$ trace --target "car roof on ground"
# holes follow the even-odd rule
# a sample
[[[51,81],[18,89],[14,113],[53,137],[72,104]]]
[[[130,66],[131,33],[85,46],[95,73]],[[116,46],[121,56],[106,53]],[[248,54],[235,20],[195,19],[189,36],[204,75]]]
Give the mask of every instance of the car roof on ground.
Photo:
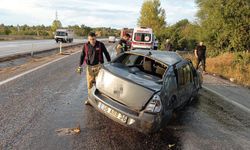
[[[183,59],[180,55],[175,52],[166,51],[156,50],[149,50],[135,49],[137,50],[132,50],[126,53],[133,53],[141,55],[147,56],[147,55],[152,58],[162,62],[168,65],[173,65],[183,60]],[[148,54],[151,53],[151,55]]]

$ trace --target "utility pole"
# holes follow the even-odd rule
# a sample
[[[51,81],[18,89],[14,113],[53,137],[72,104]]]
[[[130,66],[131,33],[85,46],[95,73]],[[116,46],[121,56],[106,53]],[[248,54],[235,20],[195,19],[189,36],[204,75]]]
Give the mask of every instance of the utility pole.
[[[58,18],[58,13],[56,9],[55,19],[57,22]]]
[[[18,23],[17,25],[17,32],[21,31],[20,30],[20,27]]]

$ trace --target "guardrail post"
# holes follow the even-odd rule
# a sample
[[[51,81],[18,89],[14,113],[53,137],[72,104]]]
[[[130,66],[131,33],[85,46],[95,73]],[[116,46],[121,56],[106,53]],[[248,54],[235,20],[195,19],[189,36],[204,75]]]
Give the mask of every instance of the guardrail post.
[[[32,43],[31,56],[32,58],[34,55],[34,44]]]
[[[62,54],[62,44],[61,40],[59,45],[60,49],[60,54]]]

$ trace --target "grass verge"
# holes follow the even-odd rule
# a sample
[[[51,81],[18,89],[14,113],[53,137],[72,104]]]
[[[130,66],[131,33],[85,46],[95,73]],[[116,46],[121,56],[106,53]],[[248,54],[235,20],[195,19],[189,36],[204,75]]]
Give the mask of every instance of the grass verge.
[[[231,81],[236,83],[247,87],[250,88],[250,53],[245,52],[241,52],[233,53],[226,52],[218,55],[214,57],[208,57],[206,60],[206,71],[209,73],[218,75]],[[194,64],[196,64],[196,59],[195,59],[193,54],[181,54],[184,58],[188,58],[191,59]]]

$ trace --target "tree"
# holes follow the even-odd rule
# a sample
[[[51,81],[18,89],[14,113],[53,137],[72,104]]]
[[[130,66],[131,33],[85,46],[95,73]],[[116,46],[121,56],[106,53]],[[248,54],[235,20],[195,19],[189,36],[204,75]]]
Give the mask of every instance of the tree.
[[[192,23],[191,23],[186,19],[184,19],[179,21],[175,24],[167,27],[164,33],[165,33],[165,39],[170,39],[171,42],[173,46],[173,49],[178,50],[193,50],[195,47],[197,43],[197,40],[199,36],[198,32],[199,28],[199,25]]]
[[[53,33],[54,32],[59,28],[62,28],[62,25],[60,21],[58,20],[54,20],[51,27]]]
[[[161,39],[158,37],[162,37],[162,30],[163,32],[166,26],[166,24],[165,17],[166,19],[165,11],[161,6],[160,0],[145,0],[143,4],[142,5],[139,19],[138,20],[138,26],[143,26],[152,28],[154,32],[158,39]]]
[[[199,19],[199,23],[201,26],[201,37],[211,48],[219,50],[232,50],[241,51],[250,49],[250,26],[249,28],[250,20],[250,1],[248,0],[196,0],[199,8],[197,15]]]
[[[83,35],[87,36],[90,31],[91,31],[91,27],[86,26],[83,24],[82,23],[81,28],[83,31]]]

